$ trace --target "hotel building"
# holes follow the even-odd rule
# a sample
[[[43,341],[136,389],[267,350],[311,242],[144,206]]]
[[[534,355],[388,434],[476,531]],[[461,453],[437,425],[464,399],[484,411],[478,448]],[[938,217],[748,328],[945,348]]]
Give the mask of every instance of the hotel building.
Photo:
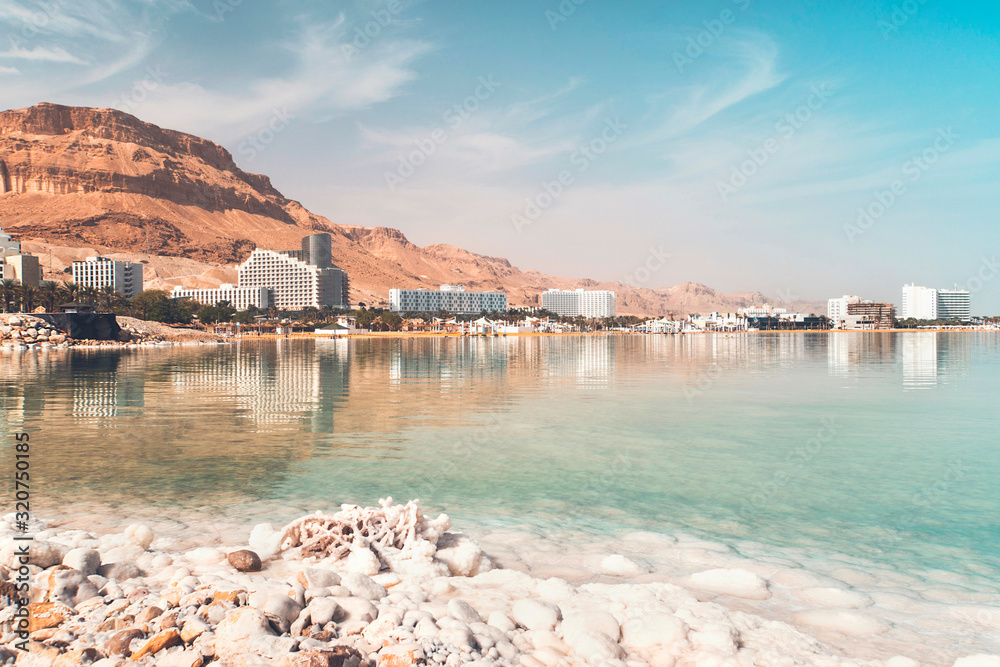
[[[305,237],[302,241],[302,249],[281,251],[256,248],[244,263],[238,267],[238,288],[269,288],[273,293],[273,307],[285,310],[301,310],[305,308],[344,307],[348,305],[348,281],[346,272],[332,264],[331,236],[325,233]]]
[[[894,304],[876,303],[869,301],[863,301],[859,303],[848,304],[847,313],[843,321],[843,328],[854,330],[888,330],[894,328],[896,321]]]
[[[73,282],[81,286],[100,290],[108,286],[113,287],[115,291],[131,299],[143,291],[143,265],[140,263],[122,262],[99,256],[88,258],[84,261],[77,261],[72,264],[72,270]]]
[[[971,294],[968,290],[954,289],[955,290],[929,288],[912,284],[902,286],[902,297],[901,318],[923,320],[952,319],[966,320],[971,318]]]
[[[219,288],[211,289],[190,289],[178,286],[173,289],[170,295],[173,299],[186,298],[207,305],[217,305],[222,302],[228,302],[230,306],[239,311],[243,311],[252,306],[260,310],[265,310],[273,306],[273,290],[265,287],[240,287],[230,284],[222,284]]]
[[[582,289],[568,290],[551,289],[541,294],[540,307],[562,317],[606,318],[615,316],[616,293],[612,291],[596,290],[590,291]]]
[[[484,312],[507,310],[507,294],[498,292],[468,292],[463,285],[442,285],[438,291],[422,289],[390,289],[390,310],[399,313],[411,312],[430,313],[441,311],[458,314],[478,314]]]
[[[831,327],[836,328],[840,328],[840,324],[846,319],[848,305],[853,304],[861,303],[862,299],[857,295],[845,295],[839,298],[833,298],[828,300],[828,307],[827,316],[831,323]]]
[[[13,280],[27,286],[38,287],[41,281],[41,270],[38,258],[32,255],[22,253],[21,244],[0,229],[0,280]]]

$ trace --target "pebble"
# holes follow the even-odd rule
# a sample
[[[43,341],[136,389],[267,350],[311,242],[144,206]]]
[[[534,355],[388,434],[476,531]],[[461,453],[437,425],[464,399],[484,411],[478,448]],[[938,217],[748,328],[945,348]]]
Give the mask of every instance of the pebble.
[[[561,617],[559,607],[551,603],[530,599],[521,599],[514,602],[512,606],[512,612],[513,620],[519,625],[529,630],[553,630]]]
[[[227,558],[228,562],[238,571],[243,572],[259,572],[262,568],[262,563],[260,557],[254,552],[250,550],[238,550],[228,553]]]

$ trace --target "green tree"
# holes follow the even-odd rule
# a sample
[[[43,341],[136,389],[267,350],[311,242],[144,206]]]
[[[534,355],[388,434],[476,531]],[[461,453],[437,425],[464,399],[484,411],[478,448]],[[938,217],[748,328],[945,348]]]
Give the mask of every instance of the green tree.
[[[231,321],[236,311],[225,302],[221,302],[217,305],[206,305],[201,307],[197,312],[199,321],[204,324],[210,323],[227,322]]]
[[[16,282],[11,279],[4,279],[0,284],[0,300],[3,306],[3,312],[8,313],[12,311],[13,306],[17,300],[18,292],[18,287]]]
[[[45,309],[49,313],[55,312],[56,308],[60,301],[61,293],[61,289],[59,285],[52,281],[44,281],[40,287],[38,294],[40,303]]]
[[[34,310],[38,296],[38,290],[35,288],[27,285],[21,284],[18,291],[18,298],[20,306],[20,312],[29,313]]]

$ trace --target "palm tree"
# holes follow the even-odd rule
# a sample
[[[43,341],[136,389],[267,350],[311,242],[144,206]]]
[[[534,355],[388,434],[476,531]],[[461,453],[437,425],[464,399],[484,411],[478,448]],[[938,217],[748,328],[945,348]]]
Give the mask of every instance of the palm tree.
[[[19,296],[21,312],[26,313],[30,313],[33,311],[38,294],[38,290],[33,287],[21,284],[19,291]]]
[[[59,302],[61,294],[59,285],[52,281],[46,281],[40,287],[38,295],[40,300],[46,311],[50,313],[55,311],[56,306]]]
[[[69,282],[64,287],[65,291],[66,301],[71,303],[76,301],[79,295],[80,289],[80,284],[73,282]]]
[[[17,283],[11,279],[5,279],[0,282],[0,302],[2,302],[3,308],[3,312],[7,313],[11,312],[11,308],[15,300],[15,297],[17,293]]]
[[[99,291],[97,295],[101,308],[106,312],[112,312],[112,305],[116,295],[116,291],[113,286],[105,285]]]

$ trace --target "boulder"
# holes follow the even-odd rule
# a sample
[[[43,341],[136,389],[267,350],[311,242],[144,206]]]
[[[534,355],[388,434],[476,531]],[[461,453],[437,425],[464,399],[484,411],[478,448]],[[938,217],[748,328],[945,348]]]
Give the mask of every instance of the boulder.
[[[519,625],[529,630],[553,630],[558,622],[561,614],[559,607],[553,604],[532,599],[521,599],[514,602],[512,606],[513,620]]]
[[[259,572],[262,568],[262,563],[258,554],[250,550],[237,550],[228,554],[227,559],[230,564],[237,570],[243,572]]]

